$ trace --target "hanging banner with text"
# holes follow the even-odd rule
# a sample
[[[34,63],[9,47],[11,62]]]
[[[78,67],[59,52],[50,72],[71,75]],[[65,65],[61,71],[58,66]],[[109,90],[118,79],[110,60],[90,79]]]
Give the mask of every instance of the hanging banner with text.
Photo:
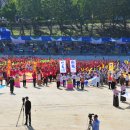
[[[64,60],[60,61],[60,73],[66,73],[66,62],[67,61]]]
[[[76,60],[70,60],[70,72],[72,73],[76,73]]]

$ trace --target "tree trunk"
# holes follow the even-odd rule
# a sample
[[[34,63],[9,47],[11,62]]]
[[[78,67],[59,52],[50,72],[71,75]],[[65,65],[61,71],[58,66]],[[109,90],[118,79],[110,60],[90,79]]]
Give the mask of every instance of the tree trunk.
[[[124,17],[123,21],[124,31],[125,34],[123,35],[127,36],[127,21]]]
[[[53,30],[52,25],[53,24],[47,26],[49,30],[51,36],[52,34],[53,36],[53,32],[52,28]]]
[[[21,24],[20,29],[20,35],[24,36],[25,34],[24,30],[24,26],[25,25]]]
[[[11,34],[14,35],[13,30],[12,23],[10,26]]]
[[[30,37],[32,34],[32,27],[30,27]]]
[[[83,34],[83,25],[81,21],[80,23],[80,31],[81,37]]]

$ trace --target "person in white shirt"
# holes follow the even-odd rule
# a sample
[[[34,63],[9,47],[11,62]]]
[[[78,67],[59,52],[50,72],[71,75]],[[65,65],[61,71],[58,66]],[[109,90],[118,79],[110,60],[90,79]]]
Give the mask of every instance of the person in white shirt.
[[[119,83],[119,80],[121,73],[119,70],[116,75],[117,77],[117,83]]]
[[[76,75],[74,74],[72,75],[73,83],[73,87],[75,87],[76,81]]]
[[[67,78],[65,74],[62,76],[63,82],[63,87],[66,87],[66,80]]]
[[[116,78],[116,82],[118,80],[118,76],[116,72],[113,77],[115,80]]]
[[[96,79],[97,85],[97,87],[99,87],[100,79],[99,75],[98,74]]]
[[[63,86],[63,75],[61,73],[60,78],[60,86]]]
[[[80,76],[78,75],[76,77],[77,87],[79,90],[80,84]]]

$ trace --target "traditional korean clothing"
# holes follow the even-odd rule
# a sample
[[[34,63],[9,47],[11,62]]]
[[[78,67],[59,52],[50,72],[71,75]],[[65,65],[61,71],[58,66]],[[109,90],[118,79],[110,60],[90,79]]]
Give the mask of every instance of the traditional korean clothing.
[[[126,86],[122,85],[124,86],[121,86],[121,94],[120,101],[124,102],[125,100],[126,102],[126,97],[121,96],[124,95],[126,92]]]
[[[20,82],[19,75],[16,75],[15,80],[15,87],[20,88]]]

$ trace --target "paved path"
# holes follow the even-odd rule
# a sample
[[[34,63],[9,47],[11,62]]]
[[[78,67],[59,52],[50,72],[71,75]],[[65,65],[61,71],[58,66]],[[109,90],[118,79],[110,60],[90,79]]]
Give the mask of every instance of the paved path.
[[[100,130],[130,130],[130,99],[125,103],[120,103],[120,108],[116,108],[112,106],[112,99],[113,101],[112,91],[107,88],[108,87],[98,88],[91,87],[87,88],[84,88],[87,90],[83,91],[77,91],[76,89],[73,91],[68,91],[63,88],[60,90],[56,89],[56,87],[55,83],[53,83],[49,85],[49,87],[34,88],[33,89],[32,84],[28,84],[28,88],[27,89],[23,88],[17,89],[16,87],[14,91],[16,95],[10,95],[8,87],[4,89],[0,90],[0,130],[56,130],[87,130],[88,118],[88,114],[91,113],[98,114],[101,122],[100,126]],[[32,128],[28,127],[22,126],[22,114],[21,116],[18,127],[16,127],[16,124],[18,117],[22,104],[22,97],[26,97],[24,96],[29,96],[31,101],[32,101]],[[130,89],[126,90],[130,92]]]

